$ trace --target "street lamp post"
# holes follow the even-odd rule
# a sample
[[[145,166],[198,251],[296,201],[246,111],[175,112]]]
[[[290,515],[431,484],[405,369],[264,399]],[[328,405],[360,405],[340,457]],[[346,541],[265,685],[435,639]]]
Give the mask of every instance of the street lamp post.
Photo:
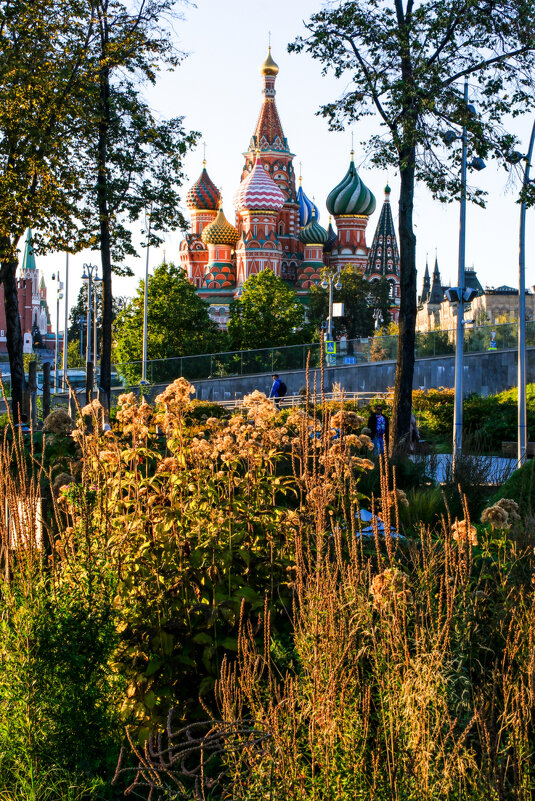
[[[150,236],[151,228],[151,219],[150,210],[146,215],[147,239],[147,246],[145,271],[144,294],[143,323],[143,336],[142,359],[142,376],[141,380],[143,385],[147,383],[147,351],[148,329],[148,285],[149,263]]]
[[[67,354],[68,332],[68,314],[69,310],[68,303],[68,286],[69,264],[69,255],[67,252],[66,256],[65,279],[65,298],[64,321],[63,346],[63,367],[62,388],[63,392],[67,390],[67,381],[68,361]]]
[[[87,305],[86,328],[86,373],[87,375],[89,362],[93,364],[94,354],[92,355],[92,314],[93,292],[93,282],[102,280],[97,277],[98,266],[90,264],[83,264],[83,270],[82,279],[87,285]]]
[[[328,318],[327,341],[332,341],[333,335],[333,288],[339,291],[342,287],[340,282],[339,273],[337,272],[333,274],[325,271],[323,279],[321,284],[322,288],[329,291],[328,314]]]
[[[525,198],[525,192],[530,182],[530,174],[531,162],[535,141],[535,121],[532,128],[528,152],[525,157],[526,163],[524,174],[522,191],[523,195],[520,214],[519,247],[519,306],[518,329],[518,434],[517,453],[519,465],[523,465],[527,457],[527,421],[526,398],[526,344],[525,327],[526,317],[525,294],[525,246],[526,216],[527,204]],[[511,162],[516,163],[524,158],[521,153],[513,152]]]
[[[56,281],[56,328],[55,341],[54,362],[54,392],[58,392],[58,360],[59,338],[59,308],[60,300],[64,297],[61,293],[64,284],[60,280],[60,273],[58,272],[52,274],[52,280]]]
[[[455,359],[454,408],[453,435],[453,468],[461,454],[462,448],[463,402],[463,357],[464,335],[464,305],[472,299],[473,293],[465,287],[466,217],[467,150],[468,138],[467,127],[464,123],[461,136],[452,131],[447,131],[444,137],[445,142],[450,146],[457,138],[462,140],[461,180],[459,241],[458,264],[458,286],[452,288],[446,293],[449,301],[457,303]],[[464,88],[464,101],[465,111],[475,113],[474,107],[468,104],[468,77],[465,75]],[[479,171],[485,168],[485,162],[480,158],[474,157],[469,165]]]

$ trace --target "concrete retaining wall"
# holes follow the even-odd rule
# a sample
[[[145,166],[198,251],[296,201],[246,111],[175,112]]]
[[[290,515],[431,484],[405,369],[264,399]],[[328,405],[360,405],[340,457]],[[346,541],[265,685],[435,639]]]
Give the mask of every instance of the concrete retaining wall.
[[[463,390],[465,395],[473,392],[482,395],[494,394],[517,385],[517,350],[500,351],[465,354]],[[348,392],[383,392],[394,385],[395,375],[395,361],[386,361],[363,364],[324,368],[325,391],[330,391],[334,383],[338,383]],[[196,399],[206,401],[219,401],[242,397],[256,389],[267,393],[271,386],[271,377],[264,374],[194,381]],[[454,387],[454,356],[447,356],[416,359],[414,383],[414,388]],[[304,370],[279,373],[287,386],[289,395],[297,394],[306,382],[306,374]],[[535,348],[527,348],[527,382],[535,382]],[[310,370],[311,386],[320,387],[320,370]]]

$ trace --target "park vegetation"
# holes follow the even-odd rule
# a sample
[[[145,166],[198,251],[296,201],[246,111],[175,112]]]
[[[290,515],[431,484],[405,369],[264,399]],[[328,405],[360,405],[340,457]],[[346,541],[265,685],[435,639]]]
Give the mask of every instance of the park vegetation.
[[[534,554],[531,464],[516,487],[517,498],[468,495],[434,486],[423,464],[376,461],[363,419],[353,405],[305,395],[302,406],[280,412],[257,391],[233,414],[192,401],[192,386],[179,378],[150,404],[130,394],[120,396],[110,431],[98,401],[78,410],[75,421],[60,407],[45,421],[43,432],[27,435],[7,427],[0,445],[0,505],[10,513],[0,518],[2,570],[0,576],[0,797],[20,801],[75,801],[125,797],[191,799],[326,799],[519,799],[529,801],[534,784],[533,765]],[[366,508],[385,521],[360,522]]]
[[[492,155],[506,165],[515,140],[504,128],[504,116],[525,113],[534,108],[535,8],[531,0],[500,0],[482,3],[478,0],[426,0],[417,3],[412,0],[352,0],[327,7],[312,15],[306,24],[307,34],[290,45],[290,50],[307,52],[348,86],[343,94],[322,106],[321,111],[335,131],[375,113],[380,130],[363,144],[375,164],[394,167],[399,173],[400,323],[392,428],[394,445],[408,435],[414,370],[417,300],[416,273],[416,237],[413,224],[415,182],[426,184],[435,198],[447,203],[460,194],[460,150],[445,147],[444,135],[449,129],[458,135],[467,127],[470,153],[485,157]],[[483,191],[468,187],[468,195],[477,203],[484,203]],[[470,81],[470,106],[463,100],[463,79]]]

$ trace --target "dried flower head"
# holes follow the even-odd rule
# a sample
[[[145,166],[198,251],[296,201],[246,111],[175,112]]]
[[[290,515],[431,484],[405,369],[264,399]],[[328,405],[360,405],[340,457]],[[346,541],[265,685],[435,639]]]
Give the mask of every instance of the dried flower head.
[[[412,603],[412,594],[407,587],[408,583],[408,576],[403,572],[397,568],[387,568],[372,579],[370,589],[370,593],[373,597],[374,605],[376,609],[384,609],[389,607],[394,601],[408,603]]]
[[[332,427],[345,430],[350,429],[355,429],[364,423],[364,419],[352,411],[341,410],[332,416],[330,422]]]
[[[506,498],[499,499],[495,505],[504,509],[505,509],[509,517],[509,522],[512,523],[519,521],[521,518],[520,513],[520,508],[517,502],[512,499]]]
[[[62,487],[69,484],[74,480],[72,475],[62,472],[57,475],[54,480],[52,486],[52,491],[54,495],[58,495]]]
[[[463,543],[470,542],[472,546],[477,546],[478,542],[477,535],[477,530],[475,526],[471,524],[466,520],[456,520],[452,526],[451,530],[453,539],[459,543]]]
[[[506,528],[509,524],[509,516],[507,510],[501,506],[497,505],[493,505],[483,510],[481,517],[481,522],[484,524],[490,524],[493,529],[498,528]]]
[[[71,433],[75,427],[74,422],[68,413],[66,409],[60,407],[50,412],[43,424],[43,433],[52,433],[58,435],[67,435]]]

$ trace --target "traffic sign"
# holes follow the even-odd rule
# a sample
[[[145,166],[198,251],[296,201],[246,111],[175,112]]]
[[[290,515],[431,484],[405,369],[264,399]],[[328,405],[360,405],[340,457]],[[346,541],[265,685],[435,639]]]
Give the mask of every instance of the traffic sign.
[[[336,353],[336,342],[334,341],[326,341],[325,344],[325,350],[326,354],[330,354],[335,355]]]

